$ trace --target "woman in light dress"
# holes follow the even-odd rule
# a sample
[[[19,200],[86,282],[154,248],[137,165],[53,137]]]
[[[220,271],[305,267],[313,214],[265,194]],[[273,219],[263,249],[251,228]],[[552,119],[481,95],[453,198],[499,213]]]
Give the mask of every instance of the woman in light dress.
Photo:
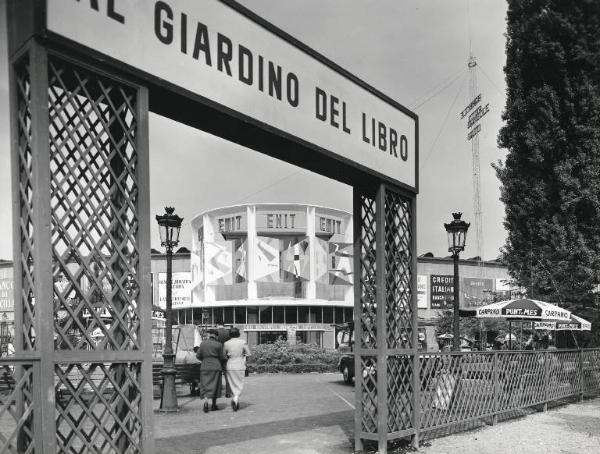
[[[246,359],[250,354],[250,350],[245,340],[239,338],[240,334],[239,329],[234,327],[230,331],[230,339],[224,343],[224,352],[227,357],[226,372],[228,382],[231,388],[232,396],[231,406],[234,411],[239,410],[239,398],[243,389],[246,366]]]

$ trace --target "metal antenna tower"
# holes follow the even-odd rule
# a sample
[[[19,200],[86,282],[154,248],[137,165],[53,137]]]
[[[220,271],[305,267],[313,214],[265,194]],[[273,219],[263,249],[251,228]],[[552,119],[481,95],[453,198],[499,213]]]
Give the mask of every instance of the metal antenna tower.
[[[482,213],[480,191],[480,166],[479,143],[479,135],[475,134],[471,139],[472,161],[473,187],[474,219],[476,238],[476,254],[479,258],[479,262],[481,265],[483,255]],[[469,83],[469,100],[473,100],[478,96],[477,79],[477,71],[476,73],[477,63],[475,57],[471,52],[469,57],[468,64],[470,80]]]

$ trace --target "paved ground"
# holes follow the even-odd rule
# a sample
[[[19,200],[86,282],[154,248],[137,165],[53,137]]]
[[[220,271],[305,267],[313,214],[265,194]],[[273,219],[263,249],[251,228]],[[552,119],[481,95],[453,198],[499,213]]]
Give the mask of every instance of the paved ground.
[[[456,453],[467,454],[570,454],[585,454],[600,453],[600,398],[579,403],[556,407],[545,412],[534,413],[515,420],[506,421],[481,429],[436,439],[430,441],[431,445],[418,451],[428,454]]]
[[[233,412],[229,406],[229,399],[222,398],[219,402],[220,410],[203,414],[199,398],[179,397],[182,410],[175,414],[155,414],[155,436],[157,453],[208,454],[234,453],[348,454],[353,452],[354,411],[354,388],[343,383],[339,374],[269,374],[248,376],[239,412]],[[429,440],[430,446],[421,447],[419,452],[430,454],[460,453],[465,454],[505,454],[514,453],[573,454],[600,453],[600,398],[580,403],[557,407],[544,413],[534,413],[527,416],[455,435]],[[156,408],[160,401],[154,400]]]
[[[243,453],[352,453],[354,418],[354,388],[342,382],[341,374],[312,374],[276,374],[252,375],[247,378],[238,413],[233,412],[229,405],[229,399],[221,398],[218,403],[220,410],[203,414],[199,398],[181,397],[178,401],[183,410],[176,414],[154,414],[157,453],[211,454],[236,452]],[[155,400],[155,407],[160,401]]]

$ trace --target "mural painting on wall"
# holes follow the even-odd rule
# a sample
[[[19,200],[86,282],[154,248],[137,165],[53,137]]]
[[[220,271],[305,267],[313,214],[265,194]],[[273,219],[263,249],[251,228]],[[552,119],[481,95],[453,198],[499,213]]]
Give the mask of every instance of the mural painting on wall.
[[[247,244],[245,239],[239,239],[226,240],[206,241],[205,246],[204,253],[206,257],[206,264],[205,277],[207,285],[229,285],[241,282],[245,282],[247,277],[246,273],[246,256]]]
[[[290,242],[288,247],[281,252],[281,268],[283,272],[288,273],[289,276],[305,280],[309,280],[309,269],[310,265],[309,254],[309,246],[308,239],[304,239],[299,242]]]
[[[296,279],[309,280],[309,269],[310,259],[308,238],[304,237],[298,238],[281,238],[258,236],[256,244],[256,259],[255,280],[258,282],[284,282]]]
[[[204,251],[203,232],[203,228],[199,227],[197,235],[197,241],[193,242],[191,254],[190,258],[193,302],[202,302],[205,300],[204,293]]]
[[[322,284],[351,286],[353,283],[353,243],[329,242],[316,237],[315,246],[316,244],[315,257],[315,267],[316,281]]]
[[[329,261],[330,265],[329,274],[329,284],[334,285],[353,285],[352,273],[353,251],[353,244],[349,243],[329,243]]]
[[[430,285],[431,303],[430,307],[433,309],[452,309],[453,305],[454,279],[452,275],[430,275]]]

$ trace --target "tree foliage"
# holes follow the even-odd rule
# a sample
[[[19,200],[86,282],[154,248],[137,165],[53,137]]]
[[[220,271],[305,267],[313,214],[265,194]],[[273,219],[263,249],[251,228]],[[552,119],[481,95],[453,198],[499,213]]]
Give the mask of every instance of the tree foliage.
[[[498,137],[499,146],[508,150],[505,162],[494,165],[501,184],[501,199],[505,205],[505,226],[509,236],[503,251],[504,260],[517,283],[532,291],[534,297],[557,302],[569,308],[586,308],[593,311],[594,299],[591,291],[600,279],[600,2],[596,0],[508,0],[506,62],[507,100],[503,118],[505,122]]]

